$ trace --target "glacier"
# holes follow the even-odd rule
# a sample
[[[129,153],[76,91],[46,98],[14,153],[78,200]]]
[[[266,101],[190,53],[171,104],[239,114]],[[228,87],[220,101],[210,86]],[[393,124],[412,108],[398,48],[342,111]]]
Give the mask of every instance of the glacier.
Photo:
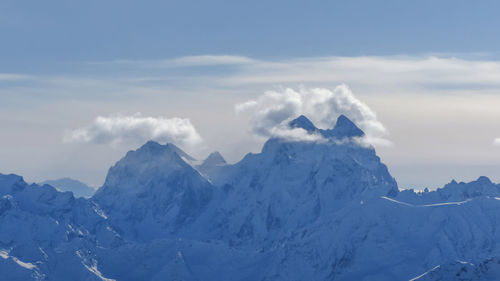
[[[134,151],[130,151],[109,170],[104,183],[91,198],[75,198],[71,192],[61,192],[50,185],[27,184],[21,176],[0,174],[0,271],[2,280],[335,280],[500,280],[500,186],[483,177],[468,183],[454,181],[434,191],[401,190],[373,148],[358,141],[366,134],[342,114],[331,129],[319,129],[303,115],[289,122],[289,127],[321,136],[321,141],[301,141],[272,136],[265,144],[260,153],[251,153],[235,164],[228,164],[219,152],[214,152],[203,161],[197,160],[173,144],[162,144],[150,141]]]

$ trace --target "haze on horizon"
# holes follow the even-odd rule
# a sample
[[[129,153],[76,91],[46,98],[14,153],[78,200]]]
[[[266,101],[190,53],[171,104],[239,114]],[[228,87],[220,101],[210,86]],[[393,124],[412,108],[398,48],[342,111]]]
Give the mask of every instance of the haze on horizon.
[[[386,142],[374,142],[377,152],[401,187],[436,188],[454,179],[468,181],[484,176],[500,182],[500,78],[500,37],[494,36],[500,26],[500,18],[496,15],[500,4],[491,0],[473,4],[467,1],[421,1],[417,2],[385,1],[314,2],[308,5],[287,1],[240,3],[220,1],[196,4],[177,1],[156,1],[140,4],[130,1],[91,1],[83,3],[57,1],[34,3],[7,1],[0,3],[0,123],[0,173],[16,173],[33,182],[69,176],[95,186],[100,186],[109,167],[131,149],[135,149],[149,139],[174,142],[201,160],[216,149],[230,162],[236,162],[249,152],[259,151],[264,140],[280,128],[268,111],[278,108],[282,119],[304,114],[326,129],[340,113],[365,125],[376,138]],[[326,104],[320,112],[313,109]]]

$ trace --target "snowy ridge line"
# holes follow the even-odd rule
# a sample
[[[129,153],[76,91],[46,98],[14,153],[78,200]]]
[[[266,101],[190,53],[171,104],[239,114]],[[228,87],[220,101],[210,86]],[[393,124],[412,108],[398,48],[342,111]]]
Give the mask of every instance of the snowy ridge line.
[[[421,278],[433,271],[434,271],[440,267],[440,265],[438,265],[436,266],[430,270],[416,277],[409,280],[407,281],[416,281]]]
[[[5,260],[10,258],[11,259],[17,264],[22,267],[29,270],[33,270],[38,269],[33,263],[25,262],[22,261],[16,257],[12,256],[10,256],[10,251],[3,249],[4,250],[0,250],[0,257]]]
[[[466,203],[470,201],[472,201],[472,199],[468,198],[470,199],[463,200],[465,201],[450,202],[438,203],[422,205],[420,206],[427,207],[439,206],[450,205],[461,205]]]
[[[101,279],[103,281],[116,281],[116,279],[112,279],[104,277],[100,271],[98,270],[96,265],[90,266],[89,266],[82,262],[82,263],[87,270],[92,273],[97,277]]]
[[[380,198],[399,204],[411,207],[434,207],[438,206],[455,205],[461,205],[471,201],[473,200],[469,198],[463,201],[448,202],[438,203],[428,204],[420,205],[416,205],[400,201],[396,200],[397,199],[390,198],[386,196],[381,196]]]
[[[20,266],[29,270],[33,270],[38,268],[33,264],[28,262],[24,262],[15,257],[11,257],[13,261],[17,263]]]
[[[81,259],[81,264],[90,272],[103,281],[116,281],[116,279],[112,279],[104,277],[97,267],[97,262],[94,260],[90,261],[93,263],[90,266],[86,264],[86,262],[85,258],[82,254],[80,250],[79,250],[74,253]]]
[[[403,202],[390,198],[386,196],[382,196],[379,198],[385,199],[392,202],[403,205],[411,207],[416,207],[418,206],[409,203]]]
[[[11,251],[4,250],[0,250],[0,257],[4,259],[8,259],[9,257],[9,252]]]

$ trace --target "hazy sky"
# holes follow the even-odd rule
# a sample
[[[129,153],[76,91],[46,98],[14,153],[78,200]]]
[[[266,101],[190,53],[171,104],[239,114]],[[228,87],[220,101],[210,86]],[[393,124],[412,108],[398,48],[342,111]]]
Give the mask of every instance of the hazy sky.
[[[236,162],[246,153],[259,151],[264,138],[262,132],[270,132],[274,125],[267,114],[274,109],[285,117],[304,112],[321,127],[333,126],[333,117],[344,112],[384,142],[375,142],[376,149],[401,187],[439,187],[452,179],[469,180],[485,175],[500,182],[500,55],[499,18],[500,2],[490,1],[169,1],[15,1],[0,2],[0,173],[17,173],[32,181],[69,176],[96,186],[101,185],[108,168],[130,149],[134,149],[149,138],[176,143],[198,158],[204,158],[210,151],[219,150],[230,162]],[[324,105],[322,112],[310,110],[318,105]],[[251,110],[240,110],[243,104]]]

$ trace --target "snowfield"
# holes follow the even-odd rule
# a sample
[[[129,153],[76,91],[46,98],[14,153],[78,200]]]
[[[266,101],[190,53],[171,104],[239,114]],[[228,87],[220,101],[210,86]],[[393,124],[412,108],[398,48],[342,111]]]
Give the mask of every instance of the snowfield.
[[[290,127],[321,135],[326,141],[292,141],[280,138],[269,138],[260,153],[247,155],[238,163],[229,165],[219,153],[213,153],[204,161],[197,161],[173,144],[162,145],[151,141],[134,151],[130,151],[109,170],[105,183],[91,199],[76,198],[69,192],[60,192],[50,185],[27,184],[19,175],[0,175],[0,271],[2,280],[273,280],[293,281],[298,280],[500,280],[500,186],[483,177],[469,183],[451,182],[437,191],[417,193],[411,190],[400,191],[395,181],[372,147],[362,146],[357,140],[365,134],[343,115],[333,129],[319,130],[303,115],[290,123]]]

